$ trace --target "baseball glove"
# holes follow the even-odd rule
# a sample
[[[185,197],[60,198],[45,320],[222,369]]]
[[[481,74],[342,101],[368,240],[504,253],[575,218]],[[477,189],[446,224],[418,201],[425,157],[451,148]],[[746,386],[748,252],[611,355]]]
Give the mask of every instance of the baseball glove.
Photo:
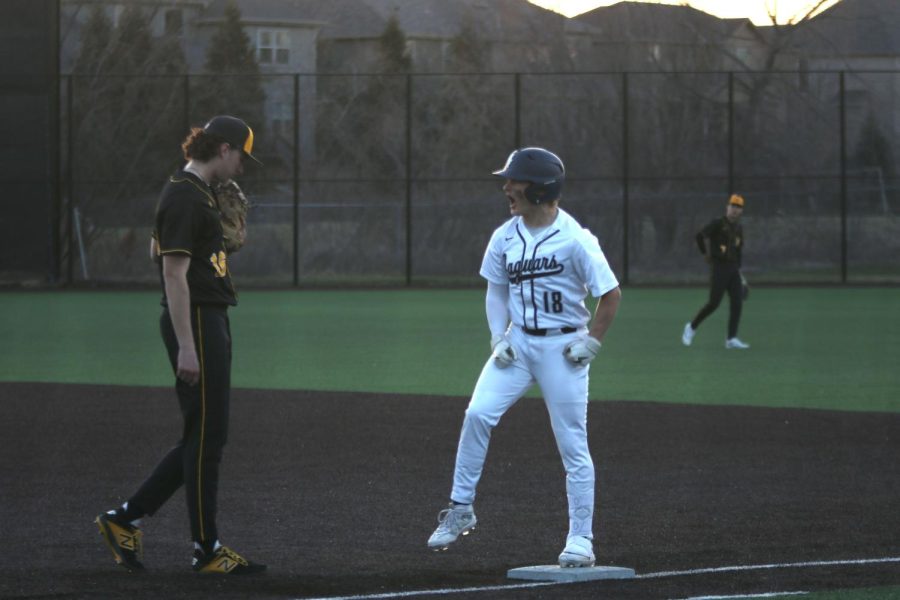
[[[244,244],[246,239],[246,219],[250,206],[249,202],[239,186],[233,179],[219,185],[216,190],[220,213],[226,251],[230,254],[239,251]]]

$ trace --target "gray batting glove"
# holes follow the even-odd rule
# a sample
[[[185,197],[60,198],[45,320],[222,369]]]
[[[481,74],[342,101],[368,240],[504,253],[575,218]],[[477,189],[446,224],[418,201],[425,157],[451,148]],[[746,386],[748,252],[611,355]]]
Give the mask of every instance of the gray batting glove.
[[[492,353],[492,357],[496,365],[500,368],[505,368],[509,366],[517,360],[517,354],[515,350],[508,340],[505,335],[493,335],[491,341]]]
[[[568,344],[563,351],[564,357],[573,364],[579,366],[586,366],[595,358],[601,347],[601,342],[595,338],[590,336],[584,336]]]

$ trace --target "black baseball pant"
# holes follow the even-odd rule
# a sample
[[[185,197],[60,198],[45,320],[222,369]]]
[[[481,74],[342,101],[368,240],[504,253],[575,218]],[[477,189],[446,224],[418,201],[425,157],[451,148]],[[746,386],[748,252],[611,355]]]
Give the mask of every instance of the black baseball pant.
[[[742,309],[742,285],[739,266],[733,262],[713,262],[711,269],[711,285],[708,303],[702,307],[691,323],[691,327],[696,330],[703,321],[717,309],[726,291],[729,296],[729,303],[728,338],[736,338]]]
[[[129,502],[147,514],[153,515],[181,485],[185,485],[185,493],[193,540],[209,551],[218,538],[216,516],[219,467],[227,437],[229,414],[231,351],[231,336],[226,306],[210,305],[191,305],[191,319],[201,376],[197,385],[191,386],[176,378],[176,390],[183,418],[183,434],[177,445],[168,452]],[[174,372],[177,367],[178,343],[167,307],[160,317],[161,334]]]

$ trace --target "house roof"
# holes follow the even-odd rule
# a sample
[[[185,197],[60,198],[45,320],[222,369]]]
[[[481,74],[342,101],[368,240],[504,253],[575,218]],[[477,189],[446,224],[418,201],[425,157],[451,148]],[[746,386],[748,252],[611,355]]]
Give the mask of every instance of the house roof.
[[[896,56],[900,55],[900,3],[895,0],[843,0],[808,21],[801,23],[798,27],[796,42],[801,49],[814,55],[851,57],[868,56]]]
[[[202,14],[201,20],[214,22],[223,18],[226,6],[233,1],[239,10],[243,21],[252,22],[282,23],[286,25],[308,25],[327,26],[332,20],[341,16],[342,11],[356,11],[361,19],[378,19],[377,15],[368,10],[359,0],[329,0],[325,2],[318,0],[211,0]]]
[[[543,38],[551,34],[562,35],[566,20],[563,16],[539,7],[523,0],[245,0],[234,0],[246,21],[284,22],[288,24],[312,23],[321,24],[320,37],[324,39],[373,38],[380,36],[390,18],[396,15],[401,28],[408,37],[425,37],[452,38],[458,34],[463,24],[468,21],[485,37],[493,40]],[[204,19],[214,20],[222,17],[228,0],[212,0],[204,13]]]
[[[721,19],[689,6],[669,5],[631,1],[624,1],[605,7],[601,7],[579,15],[574,19],[593,25],[607,42],[637,42],[678,44],[683,43],[697,43],[698,39],[707,39],[712,42],[728,36],[740,28],[753,25],[748,19]]]

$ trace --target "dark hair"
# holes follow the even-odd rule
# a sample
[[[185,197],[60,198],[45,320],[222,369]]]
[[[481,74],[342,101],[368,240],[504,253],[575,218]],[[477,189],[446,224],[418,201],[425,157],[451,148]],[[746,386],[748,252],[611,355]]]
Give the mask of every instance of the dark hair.
[[[202,162],[206,162],[216,157],[221,144],[228,143],[225,139],[218,135],[209,133],[202,128],[194,127],[181,145],[185,160],[196,160]]]

